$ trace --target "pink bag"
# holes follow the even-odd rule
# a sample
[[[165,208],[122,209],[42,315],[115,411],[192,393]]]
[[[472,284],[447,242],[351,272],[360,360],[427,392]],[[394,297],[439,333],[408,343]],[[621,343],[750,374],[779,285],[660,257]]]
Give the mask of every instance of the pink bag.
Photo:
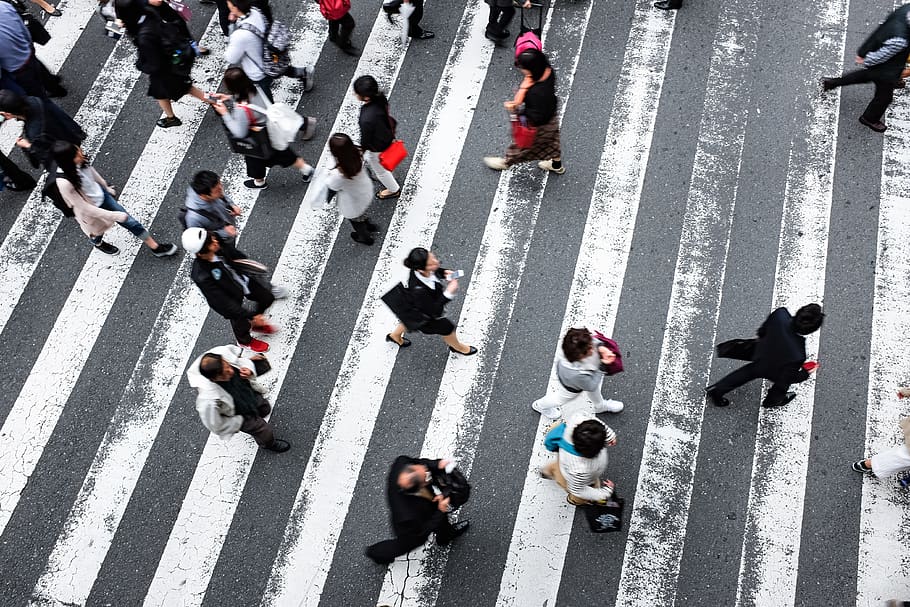
[[[516,61],[520,54],[524,51],[533,49],[534,50],[542,51],[542,43],[538,35],[532,30],[524,33],[517,38],[515,44],[515,55]]]
[[[607,337],[598,331],[593,331],[592,336],[594,339],[600,342],[610,350],[616,357],[614,361],[606,365],[607,369],[607,375],[614,375],[623,371],[623,366],[621,353],[617,342]]]

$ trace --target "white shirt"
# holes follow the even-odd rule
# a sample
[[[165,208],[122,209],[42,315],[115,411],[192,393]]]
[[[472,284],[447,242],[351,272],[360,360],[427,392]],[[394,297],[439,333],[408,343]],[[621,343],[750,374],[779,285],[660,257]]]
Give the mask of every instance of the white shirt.
[[[97,182],[94,174],[89,165],[85,165],[76,169],[81,179],[81,191],[85,198],[91,202],[97,207],[100,207],[105,197],[101,184]]]

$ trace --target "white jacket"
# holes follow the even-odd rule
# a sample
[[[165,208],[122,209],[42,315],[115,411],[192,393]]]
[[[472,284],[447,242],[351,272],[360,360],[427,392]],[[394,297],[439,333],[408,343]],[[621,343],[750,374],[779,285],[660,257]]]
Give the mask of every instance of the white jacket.
[[[242,415],[236,414],[232,396],[218,384],[204,377],[199,370],[201,359],[207,354],[218,354],[236,369],[245,368],[252,372],[252,376],[249,380],[252,388],[263,395],[266,391],[255,379],[256,373],[254,364],[250,358],[241,356],[242,350],[238,345],[226,345],[213,348],[196,359],[188,368],[186,374],[190,385],[197,390],[196,409],[204,426],[213,433],[226,440],[239,431],[243,421]]]

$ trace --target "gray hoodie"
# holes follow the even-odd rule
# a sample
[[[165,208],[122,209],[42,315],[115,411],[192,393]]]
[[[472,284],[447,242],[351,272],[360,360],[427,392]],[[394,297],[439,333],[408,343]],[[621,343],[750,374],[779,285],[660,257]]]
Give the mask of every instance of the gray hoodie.
[[[215,233],[224,241],[233,241],[233,237],[225,231],[225,227],[230,225],[236,227],[236,218],[231,214],[230,210],[233,205],[232,200],[225,194],[223,198],[217,201],[210,202],[204,201],[190,186],[187,190],[185,205],[187,209],[186,218],[187,228],[196,227],[202,228]],[[206,213],[193,212],[201,209]]]

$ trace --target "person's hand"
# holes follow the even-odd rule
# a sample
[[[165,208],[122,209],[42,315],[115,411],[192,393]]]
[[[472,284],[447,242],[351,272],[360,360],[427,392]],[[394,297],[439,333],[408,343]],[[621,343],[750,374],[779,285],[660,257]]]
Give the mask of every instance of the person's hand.
[[[450,497],[444,497],[441,495],[436,495],[433,500],[437,502],[437,506],[440,511],[445,513],[449,511],[450,501]]]
[[[22,137],[18,137],[16,141],[16,146],[23,149],[30,149],[31,145],[31,143],[26,139]]]
[[[211,103],[211,107],[213,108],[215,112],[222,116],[226,115],[228,112],[227,108],[222,101],[217,102],[219,103]]]
[[[458,288],[458,281],[459,280],[455,279],[449,281],[446,290],[446,292],[450,294],[454,294]]]
[[[610,489],[611,489],[611,491],[615,489],[615,484],[612,480],[608,479],[603,479],[602,481],[602,485]]]
[[[618,439],[614,438],[611,440],[606,442],[606,445],[611,447],[616,445],[617,444],[617,440]]]
[[[443,470],[449,465],[450,461],[448,460],[441,459],[439,460],[438,469]]]
[[[864,58],[861,56],[856,56],[855,59],[855,63],[859,65],[863,64],[864,62]]]
[[[114,186],[108,185],[107,190],[111,195],[112,196],[116,197],[117,193],[116,189]]]
[[[503,105],[507,111],[511,112],[515,112],[517,105],[514,101],[511,100],[503,102]]]
[[[242,210],[236,205],[231,205],[230,209],[230,213],[231,215],[236,217],[241,215],[242,214]]]
[[[252,376],[252,371],[249,369],[245,367],[241,367],[238,369],[239,375],[243,378],[248,378]]]
[[[226,233],[230,236],[232,237],[236,237],[238,232],[235,226],[231,225],[228,225],[223,228]]]
[[[601,361],[606,364],[609,364],[615,361],[616,357],[615,353],[614,353],[605,346],[599,346],[598,351]]]
[[[906,78],[910,77],[910,68],[907,68],[903,70],[901,74],[901,78]]]

